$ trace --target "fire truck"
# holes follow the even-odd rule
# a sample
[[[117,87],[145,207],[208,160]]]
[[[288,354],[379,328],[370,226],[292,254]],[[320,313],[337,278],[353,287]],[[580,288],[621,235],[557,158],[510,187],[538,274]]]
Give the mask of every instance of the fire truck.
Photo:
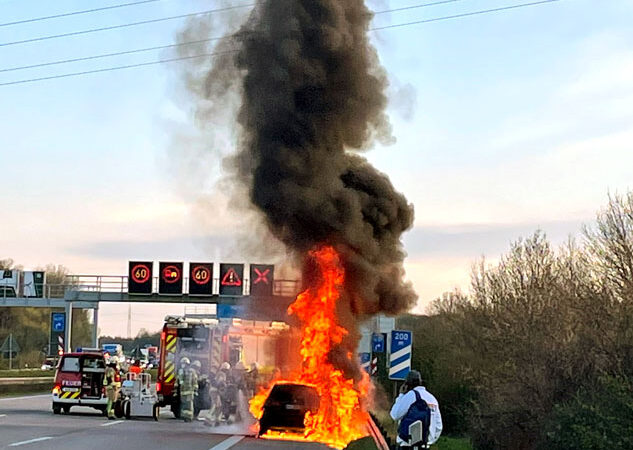
[[[175,416],[179,417],[179,399],[176,384],[181,358],[186,357],[191,361],[201,361],[201,374],[208,374],[213,370],[217,371],[224,362],[228,362],[232,368],[239,360],[246,365],[256,362],[261,366],[279,366],[278,362],[289,354],[289,348],[293,343],[288,334],[289,326],[283,322],[247,321],[235,318],[225,319],[178,316],[167,316],[161,334],[160,341],[158,375],[156,385],[158,400],[157,407],[169,407]]]

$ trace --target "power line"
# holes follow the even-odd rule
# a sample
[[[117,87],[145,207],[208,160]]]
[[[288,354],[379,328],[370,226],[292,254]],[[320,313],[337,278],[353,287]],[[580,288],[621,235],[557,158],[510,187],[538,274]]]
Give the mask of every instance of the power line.
[[[0,47],[3,47],[41,41],[55,39],[72,36],[82,35],[92,33],[111,30],[131,27],[148,24],[197,16],[211,14],[217,12],[222,12],[242,8],[251,7],[256,6],[253,4],[248,4],[244,5],[239,5],[220,8],[199,12],[161,18],[147,20],[124,24],[78,31],[54,35],[44,36],[24,40],[0,43]]]
[[[231,50],[227,51],[173,58],[172,58],[133,64],[117,66],[79,72],[70,73],[30,79],[24,80],[20,80],[9,82],[0,83],[0,86],[5,86],[21,84],[49,80],[63,78],[76,77],[84,75],[134,68],[160,64],[205,57],[211,57],[234,53],[238,52],[238,50]]]
[[[246,4],[187,14],[167,17],[105,27],[89,29],[79,31],[46,36],[11,42],[1,43],[0,47],[16,45],[60,38],[111,30],[131,27],[148,24],[208,14],[241,8],[254,7],[256,4]],[[106,7],[68,13],[57,15],[1,24],[0,27],[49,19],[87,13],[133,5],[152,2],[161,1],[162,0],[145,0],[141,1]],[[443,0],[430,3],[386,10],[372,13],[376,15],[433,6],[444,4],[451,3],[464,0]]]
[[[434,6],[461,1],[464,0],[441,0],[443,1],[438,1],[430,3],[416,5],[410,6],[391,9],[382,11],[374,12],[371,14],[376,15],[402,11],[422,8],[427,7]]]
[[[387,29],[396,28],[414,25],[447,20],[490,13],[538,5],[561,1],[559,0],[542,0],[536,2],[526,3],[515,5],[471,12],[453,15],[427,19],[399,24],[388,25],[380,27],[376,27],[369,30],[370,31],[377,31]]]
[[[119,56],[137,53],[174,48],[182,46],[204,43],[222,39],[222,37],[215,37],[202,40],[191,41],[160,46],[149,47],[131,50],[80,57],[21,66],[0,69],[0,73],[30,69],[63,64],[99,59],[103,58]],[[376,15],[407,10],[439,5],[448,3],[452,3],[464,0],[443,0],[435,2],[375,12],[372,14]]]
[[[188,45],[199,44],[221,39],[220,37],[206,39],[166,45],[143,48],[117,52],[81,57],[34,64],[30,65],[13,67],[2,69],[0,69],[0,73],[30,69],[63,64],[112,57],[138,53],[178,47]]]
[[[85,10],[76,11],[47,16],[40,17],[21,20],[12,22],[0,23],[0,27],[10,26],[35,22],[78,15],[92,13],[102,11],[122,8],[137,5],[157,2],[163,0],[141,0],[143,1],[138,1],[127,3],[102,7]]]
[[[55,79],[81,76],[90,74],[121,70],[140,67],[186,60],[224,55],[238,52],[238,50],[230,50],[228,51],[165,59],[155,61],[111,67],[86,71],[63,74],[37,78],[33,78],[0,83],[0,87],[5,86],[22,84]],[[476,11],[454,15],[438,17],[424,20],[372,28],[368,31],[374,31],[409,26],[426,23],[453,19],[520,8],[556,2],[561,0],[540,0],[542,1],[521,4],[485,10]],[[222,39],[220,38],[210,38],[213,39]],[[176,45],[185,45],[183,44],[173,44]],[[227,36],[236,36],[237,34]]]

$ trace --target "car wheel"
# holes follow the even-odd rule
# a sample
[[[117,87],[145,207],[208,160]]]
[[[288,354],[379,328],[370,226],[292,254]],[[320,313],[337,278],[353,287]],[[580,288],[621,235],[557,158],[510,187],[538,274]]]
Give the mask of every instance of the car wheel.
[[[128,400],[126,400],[123,405],[123,409],[126,420],[131,418],[131,408],[130,401]]]
[[[120,419],[121,418],[123,417],[123,413],[122,402],[119,400],[115,402],[114,407],[114,413],[116,417]]]
[[[154,420],[157,422],[160,414],[160,408],[158,405],[154,405],[153,407],[153,411],[152,415]]]
[[[53,410],[53,414],[57,415],[61,414],[61,407],[56,405],[53,405],[52,410]]]
[[[68,415],[70,412],[71,406],[63,406],[63,410],[64,414]]]

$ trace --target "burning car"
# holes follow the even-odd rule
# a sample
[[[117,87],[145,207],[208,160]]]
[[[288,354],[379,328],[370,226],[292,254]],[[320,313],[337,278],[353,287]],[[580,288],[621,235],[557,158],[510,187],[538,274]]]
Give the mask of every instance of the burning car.
[[[298,383],[277,383],[272,388],[264,404],[262,414],[259,421],[260,428],[257,436],[261,436],[270,431],[297,433],[303,433],[305,427],[304,422],[306,413],[317,414],[320,404],[320,399],[316,389],[314,386]]]

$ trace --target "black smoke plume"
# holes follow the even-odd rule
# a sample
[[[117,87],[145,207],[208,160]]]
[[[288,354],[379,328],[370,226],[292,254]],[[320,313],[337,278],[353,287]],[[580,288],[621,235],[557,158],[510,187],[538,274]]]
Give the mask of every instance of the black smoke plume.
[[[229,164],[248,191],[252,203],[262,214],[271,233],[298,255],[306,255],[310,249],[323,244],[333,245],[342,256],[346,272],[344,302],[339,311],[343,325],[351,329],[351,340],[356,341],[355,323],[361,319],[380,312],[396,314],[411,308],[417,298],[412,286],[404,281],[402,233],[413,225],[413,207],[394,188],[387,176],[376,170],[357,152],[368,148],[376,141],[391,141],[391,128],[385,113],[387,78],[367,35],[372,15],[362,0],[260,0],[238,32],[225,40],[223,45],[236,49],[231,69],[225,69],[224,79],[241,93],[238,117],[240,137],[238,151]],[[223,70],[217,65],[208,72],[207,84],[217,86]],[[306,263],[306,277],[310,264]],[[349,342],[352,350],[356,342]]]

